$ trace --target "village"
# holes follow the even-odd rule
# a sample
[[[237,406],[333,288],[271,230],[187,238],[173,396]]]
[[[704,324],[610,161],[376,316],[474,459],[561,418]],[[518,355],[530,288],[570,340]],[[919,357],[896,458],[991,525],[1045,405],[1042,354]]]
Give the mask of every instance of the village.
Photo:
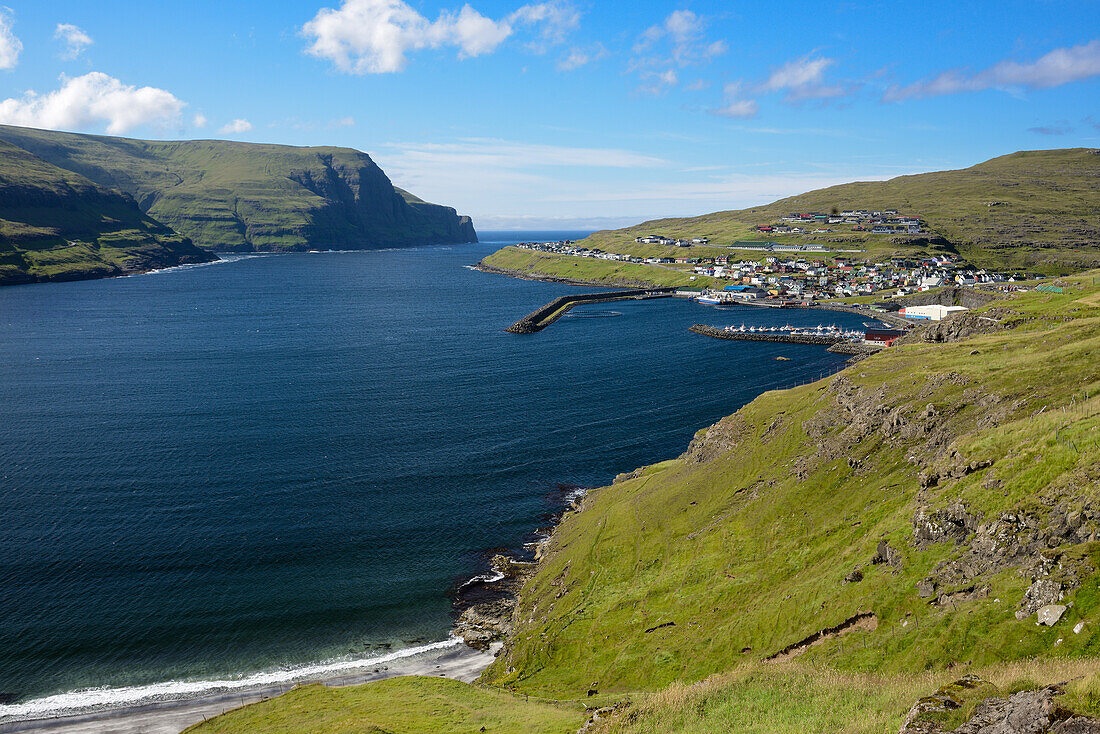
[[[874,263],[855,262],[843,257],[832,257],[828,260],[812,256],[820,250],[792,245],[761,249],[768,253],[759,259],[740,259],[733,255],[658,257],[643,257],[577,246],[573,241],[519,243],[520,248],[577,257],[659,266],[688,274],[689,282],[701,276],[730,282],[719,286],[681,288],[681,295],[696,294],[706,302],[751,301],[768,299],[770,305],[802,305],[823,300],[877,295],[901,296],[947,286],[961,286],[1014,290],[1016,279],[1006,274],[964,267],[954,255],[943,254],[918,258],[892,258],[888,262]]]

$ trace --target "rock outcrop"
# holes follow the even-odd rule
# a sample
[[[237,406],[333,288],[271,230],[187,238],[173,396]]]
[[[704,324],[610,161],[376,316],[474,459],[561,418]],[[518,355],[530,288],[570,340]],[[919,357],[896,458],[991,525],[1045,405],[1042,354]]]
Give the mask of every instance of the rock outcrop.
[[[967,676],[940,689],[936,693],[922,699],[911,709],[898,734],[941,734],[950,731],[960,734],[1100,734],[1100,719],[1080,716],[1058,704],[1057,697],[1065,694],[1064,683],[1052,685],[1036,690],[1021,691],[1007,696],[999,696],[997,688],[990,683],[975,676]],[[947,730],[938,720],[943,714],[961,709],[966,702],[980,699],[970,717],[956,728]]]

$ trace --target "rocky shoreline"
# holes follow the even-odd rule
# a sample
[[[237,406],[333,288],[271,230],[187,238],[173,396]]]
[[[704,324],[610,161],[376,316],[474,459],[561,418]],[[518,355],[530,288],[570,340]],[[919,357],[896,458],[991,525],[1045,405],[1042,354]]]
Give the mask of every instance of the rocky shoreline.
[[[558,506],[544,517],[545,523],[534,531],[520,549],[497,551],[489,560],[490,575],[480,574],[459,584],[452,593],[453,610],[456,616],[453,634],[462,639],[467,646],[477,650],[488,650],[493,644],[503,640],[512,632],[514,611],[517,605],[519,592],[528,578],[536,572],[543,549],[561,520],[569,513],[579,510],[587,489],[569,485],[559,485],[548,501]]]

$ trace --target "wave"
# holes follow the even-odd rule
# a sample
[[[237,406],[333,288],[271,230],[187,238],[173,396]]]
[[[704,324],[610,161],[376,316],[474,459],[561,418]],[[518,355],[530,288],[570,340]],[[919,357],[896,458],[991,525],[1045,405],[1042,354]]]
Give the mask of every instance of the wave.
[[[200,263],[192,263],[157,269],[126,277],[139,277],[149,275],[158,275],[222,264],[226,264],[259,257],[266,257],[272,253],[246,253],[248,254],[218,255],[218,259],[212,261]]]
[[[367,668],[426,653],[461,646],[464,642],[456,636],[445,640],[399,650],[376,657],[347,660],[334,660],[301,666],[255,673],[238,678],[170,681],[140,686],[88,688],[44,697],[17,704],[0,704],[0,722],[33,720],[154,704],[197,699],[262,689],[277,685],[329,679],[362,668]]]
[[[474,584],[479,583],[489,584],[505,579],[505,574],[495,569],[488,573],[476,575],[464,582],[459,588],[460,591]]]

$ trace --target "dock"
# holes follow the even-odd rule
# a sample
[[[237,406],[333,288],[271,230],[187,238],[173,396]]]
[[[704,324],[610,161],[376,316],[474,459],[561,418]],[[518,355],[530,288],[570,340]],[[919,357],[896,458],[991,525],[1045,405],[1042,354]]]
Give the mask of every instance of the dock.
[[[659,288],[644,290],[640,289],[562,296],[537,309],[508,327],[505,331],[514,334],[527,334],[536,333],[553,323],[574,307],[578,305],[626,300],[642,300],[671,297],[677,288]]]
[[[831,346],[848,340],[842,336],[784,334],[751,332],[729,331],[716,327],[699,324],[695,324],[688,329],[695,333],[715,338],[732,340],[765,342],[805,344]]]

